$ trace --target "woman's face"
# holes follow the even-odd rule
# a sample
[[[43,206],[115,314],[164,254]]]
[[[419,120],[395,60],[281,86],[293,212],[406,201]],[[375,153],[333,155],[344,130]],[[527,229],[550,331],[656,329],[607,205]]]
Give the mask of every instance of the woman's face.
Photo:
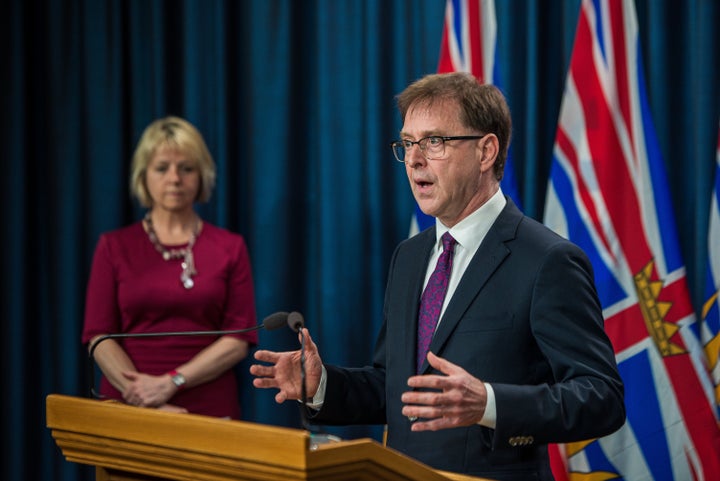
[[[196,162],[186,156],[183,152],[176,148],[168,145],[162,145],[156,151],[148,166],[146,174],[146,183],[149,194],[153,202],[153,207],[175,212],[181,212],[187,210],[191,210],[198,195],[201,181],[199,169]]]

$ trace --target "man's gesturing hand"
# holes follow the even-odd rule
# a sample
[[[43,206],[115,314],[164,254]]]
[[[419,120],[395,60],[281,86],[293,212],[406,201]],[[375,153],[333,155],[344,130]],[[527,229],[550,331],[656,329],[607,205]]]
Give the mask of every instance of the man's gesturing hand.
[[[412,431],[431,431],[472,425],[478,423],[484,415],[487,399],[487,391],[483,382],[472,376],[460,367],[429,352],[428,359],[431,366],[445,375],[425,375],[413,376],[408,379],[408,385],[415,390],[403,393],[401,400],[405,403],[401,413],[407,417],[422,419],[412,425]]]
[[[257,350],[254,355],[254,359],[270,365],[253,364],[250,368],[250,373],[254,376],[253,385],[258,388],[275,388],[279,390],[275,397],[276,403],[282,403],[289,399],[299,400],[301,396],[301,350],[282,352],[277,352],[265,350]],[[312,398],[317,391],[322,373],[322,362],[316,345],[312,340],[307,329],[303,328],[301,334],[305,336],[306,343],[305,347],[306,387],[308,397]]]

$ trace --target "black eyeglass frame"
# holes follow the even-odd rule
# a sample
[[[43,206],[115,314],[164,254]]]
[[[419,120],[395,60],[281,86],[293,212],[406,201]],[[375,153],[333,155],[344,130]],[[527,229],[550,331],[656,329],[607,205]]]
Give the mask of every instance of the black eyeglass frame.
[[[432,135],[424,137],[416,141],[414,141],[407,139],[394,141],[389,144],[393,152],[395,159],[399,162],[405,163],[404,157],[406,156],[408,149],[408,145],[411,146],[417,144],[423,156],[428,160],[441,160],[437,158],[431,158],[425,155],[427,143],[429,139],[438,139],[442,140],[443,154],[444,152],[444,143],[448,141],[459,140],[465,140],[482,139],[489,134],[484,134],[482,135],[445,136]],[[398,157],[397,150],[398,148],[402,148],[405,153],[402,160]]]

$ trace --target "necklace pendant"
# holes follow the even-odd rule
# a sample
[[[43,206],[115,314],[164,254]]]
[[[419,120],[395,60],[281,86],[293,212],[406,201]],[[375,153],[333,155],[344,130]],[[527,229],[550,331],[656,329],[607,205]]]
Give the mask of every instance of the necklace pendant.
[[[182,271],[180,278],[181,283],[185,289],[192,289],[195,284],[192,278],[197,272],[195,268],[192,250],[200,230],[201,223],[199,218],[197,218],[187,246],[183,249],[176,249],[168,250],[160,243],[153,228],[150,212],[149,210],[145,216],[144,220],[147,226],[147,233],[150,241],[165,261],[176,259],[183,258],[183,262],[181,263]]]

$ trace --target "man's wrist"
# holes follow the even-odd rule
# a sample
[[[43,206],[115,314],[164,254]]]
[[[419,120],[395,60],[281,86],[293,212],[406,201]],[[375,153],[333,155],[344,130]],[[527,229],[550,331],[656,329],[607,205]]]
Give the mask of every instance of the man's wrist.
[[[308,398],[305,404],[308,407],[315,410],[320,410],[322,407],[324,402],[327,379],[327,372],[323,364],[322,369],[321,377],[318,388],[316,392],[312,398]]]

